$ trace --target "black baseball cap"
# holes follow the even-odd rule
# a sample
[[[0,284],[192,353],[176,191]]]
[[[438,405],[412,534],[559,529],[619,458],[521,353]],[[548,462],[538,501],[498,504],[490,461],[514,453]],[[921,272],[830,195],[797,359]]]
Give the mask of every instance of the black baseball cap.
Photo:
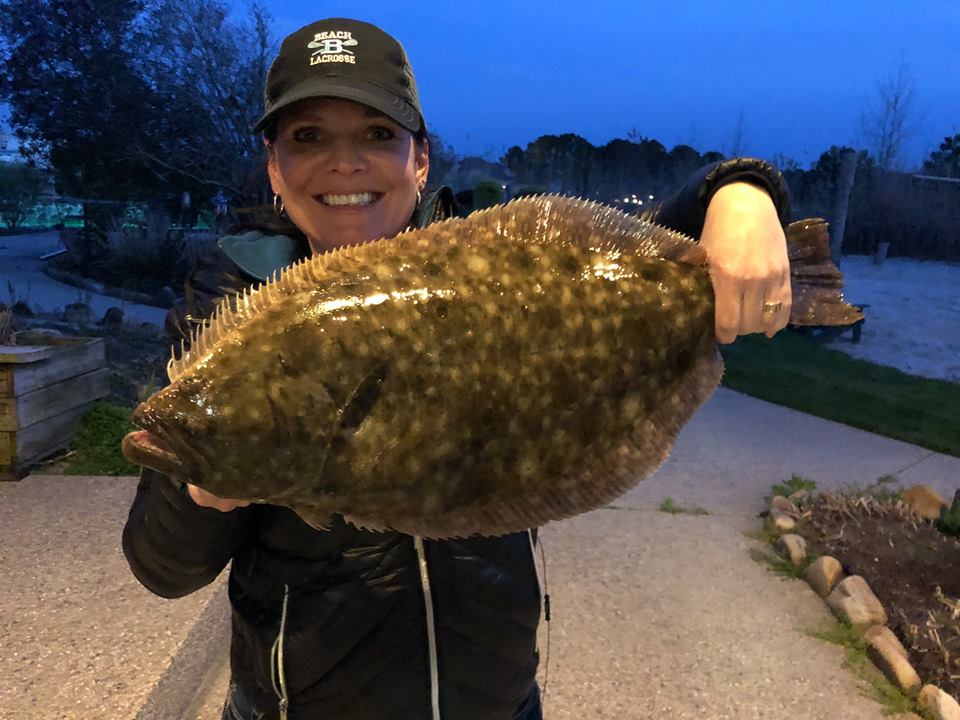
[[[274,119],[279,111],[300,100],[315,97],[334,97],[355,101],[378,110],[412,132],[417,132],[424,126],[415,79],[405,50],[397,40],[374,25],[352,19],[332,18],[314,22],[289,35],[283,42],[279,53],[269,69],[265,90],[265,113],[253,128],[259,133]]]

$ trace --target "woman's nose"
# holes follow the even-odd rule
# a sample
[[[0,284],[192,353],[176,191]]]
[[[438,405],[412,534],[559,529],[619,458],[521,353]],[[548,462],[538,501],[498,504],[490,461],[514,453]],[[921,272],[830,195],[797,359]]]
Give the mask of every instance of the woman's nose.
[[[331,144],[327,161],[328,167],[331,171],[346,174],[364,171],[368,165],[363,149],[355,143],[348,141],[338,141]]]

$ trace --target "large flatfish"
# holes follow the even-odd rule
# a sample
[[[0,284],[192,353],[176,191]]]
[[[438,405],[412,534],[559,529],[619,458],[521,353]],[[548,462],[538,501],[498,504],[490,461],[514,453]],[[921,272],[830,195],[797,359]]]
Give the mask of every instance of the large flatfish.
[[[718,386],[724,367],[715,342],[714,297],[704,251],[686,236],[599,204],[566,197],[544,196],[516,200],[469,216],[302,260],[261,286],[223,300],[207,325],[190,339],[189,350],[167,364],[170,384],[139,405],[132,419],[140,429],[124,438],[123,451],[130,460],[198,485],[218,496],[288,506],[318,529],[336,512],[359,527],[436,538],[503,535],[602,507],[651,474],[663,463],[682,427]]]

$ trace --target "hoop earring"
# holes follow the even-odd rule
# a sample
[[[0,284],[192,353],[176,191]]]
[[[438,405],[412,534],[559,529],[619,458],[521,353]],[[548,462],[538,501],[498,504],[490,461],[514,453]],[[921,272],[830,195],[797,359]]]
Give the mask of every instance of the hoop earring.
[[[278,193],[274,193],[273,206],[276,213],[278,217],[283,215],[284,210],[284,205],[282,199]]]
[[[416,205],[418,208],[421,204],[422,199],[421,195],[421,191],[422,190],[418,189],[417,194],[417,201]]]

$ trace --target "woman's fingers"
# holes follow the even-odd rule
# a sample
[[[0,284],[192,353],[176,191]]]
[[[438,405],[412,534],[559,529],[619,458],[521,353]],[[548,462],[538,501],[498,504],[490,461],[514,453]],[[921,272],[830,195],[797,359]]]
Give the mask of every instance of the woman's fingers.
[[[776,272],[767,277],[755,278],[711,268],[711,277],[714,289],[716,306],[716,336],[719,343],[733,343],[738,335],[764,333],[770,338],[785,327],[789,321],[792,304],[789,270]],[[780,307],[775,313],[763,312],[764,304],[780,302]]]
[[[775,313],[763,313],[762,318],[762,329],[758,332],[763,332],[771,338],[788,324],[792,308],[792,295],[789,270],[782,273],[773,291],[768,291],[763,302],[768,303],[780,303],[780,309]]]
[[[223,498],[218,497],[198,486],[188,483],[187,485],[189,494],[195,503],[201,506],[213,508],[223,512],[228,512],[239,507],[245,507],[251,504],[247,501]]]
[[[733,342],[739,333],[741,316],[742,294],[742,284],[722,270],[711,268],[711,276],[715,297],[715,329],[717,341],[724,344]]]

